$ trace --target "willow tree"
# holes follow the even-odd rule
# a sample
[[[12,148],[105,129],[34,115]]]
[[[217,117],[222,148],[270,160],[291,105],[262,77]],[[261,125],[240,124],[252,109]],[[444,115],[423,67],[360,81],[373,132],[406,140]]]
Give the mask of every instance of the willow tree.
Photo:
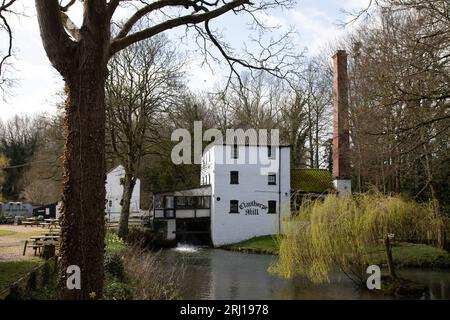
[[[441,226],[448,226],[448,222],[435,212],[432,203],[421,204],[398,197],[385,196],[377,192],[367,194],[353,195],[353,197],[338,197],[330,194],[324,201],[305,201],[299,209],[299,213],[286,223],[286,236],[280,241],[279,261],[272,267],[274,271],[286,277],[300,275],[318,283],[329,281],[331,272],[339,270],[360,286],[365,286],[368,276],[366,272],[368,265],[376,263],[372,249],[386,245],[386,259],[392,279],[396,277],[389,241],[392,235],[396,241],[437,242]]]
[[[107,76],[107,62],[118,52],[138,42],[155,36],[168,30],[183,26],[198,33],[197,43],[205,43],[204,53],[213,57],[212,47],[225,59],[233,73],[239,66],[255,69],[264,69],[274,74],[281,75],[292,54],[282,52],[290,42],[286,37],[271,40],[260,54],[236,57],[223,39],[210,25],[213,20],[227,13],[246,14],[252,19],[257,19],[259,11],[290,5],[293,0],[262,0],[254,3],[249,0],[217,1],[193,0],[161,0],[157,1],[107,0],[62,1],[54,0],[35,0],[42,41],[49,60],[65,80],[67,92],[67,99],[65,107],[65,149],[63,157],[64,172],[61,258],[60,269],[60,281],[61,297],[69,299],[84,299],[102,296],[104,272],[103,267],[104,243],[105,173],[105,83]],[[66,270],[69,265],[78,265],[81,270],[81,290],[67,290],[66,285]],[[121,4],[127,5],[123,12],[134,11],[125,21],[117,34],[113,37],[111,33],[112,25],[117,25],[113,18]],[[69,16],[70,9],[82,2],[82,24],[78,27]],[[142,20],[152,21],[152,25],[138,30],[136,28]],[[254,20],[253,27],[264,27],[262,22]]]

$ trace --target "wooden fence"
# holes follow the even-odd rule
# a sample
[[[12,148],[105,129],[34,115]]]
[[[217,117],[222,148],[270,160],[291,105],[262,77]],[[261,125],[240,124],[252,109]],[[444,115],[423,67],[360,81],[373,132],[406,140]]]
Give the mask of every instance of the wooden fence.
[[[51,283],[53,277],[54,278],[57,271],[58,258],[56,256],[51,258],[35,268],[30,272],[21,278],[5,289],[0,292],[0,300],[17,300],[21,299],[34,290],[42,288]]]

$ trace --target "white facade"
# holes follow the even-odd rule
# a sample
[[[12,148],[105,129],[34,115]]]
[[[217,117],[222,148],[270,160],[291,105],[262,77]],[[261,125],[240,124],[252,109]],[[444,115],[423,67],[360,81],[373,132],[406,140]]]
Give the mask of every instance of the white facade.
[[[122,208],[121,203],[123,192],[123,185],[121,184],[121,180],[125,175],[125,170],[123,166],[119,165],[114,169],[107,174],[105,189],[106,187],[106,205],[105,210],[107,217],[110,221],[114,221],[119,220],[120,216],[121,208]],[[141,180],[137,179],[134,188],[131,199],[130,206],[130,213],[138,213],[140,209],[140,181]]]
[[[352,191],[351,190],[351,180],[349,179],[334,179],[333,182],[333,184],[338,193],[339,196],[341,197],[347,195],[351,195]]]
[[[257,236],[276,234],[282,232],[282,225],[283,217],[290,215],[290,148],[285,146],[271,146],[271,157],[269,157],[268,146],[247,145],[214,145],[204,152],[202,159],[201,185],[211,185],[211,236],[214,246],[218,246],[242,241]],[[234,148],[237,148],[237,160],[234,156]],[[231,183],[231,174],[237,183]]]

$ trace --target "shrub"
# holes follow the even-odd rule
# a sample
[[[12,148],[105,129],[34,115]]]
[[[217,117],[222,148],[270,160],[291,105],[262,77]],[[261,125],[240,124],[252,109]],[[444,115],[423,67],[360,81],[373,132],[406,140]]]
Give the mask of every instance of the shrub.
[[[124,259],[125,271],[130,290],[134,299],[145,300],[171,300],[180,298],[180,283],[184,273],[184,269],[182,265],[178,264],[168,266],[164,261],[159,253],[153,253],[145,250],[140,247],[135,245],[127,248],[124,253]]]
[[[131,291],[128,284],[114,280],[107,282],[107,283],[104,289],[104,291],[103,298],[107,300],[128,300],[132,298]]]
[[[105,253],[104,263],[105,271],[111,275],[112,276],[119,280],[123,280],[125,275],[123,259],[121,255],[117,253],[107,253],[106,255]]]
[[[119,237],[118,237],[117,233],[114,232],[110,230],[106,233],[106,253],[109,254],[119,253],[124,250],[125,246],[125,244],[123,240]]]
[[[134,227],[129,230],[126,240],[127,243],[131,245],[135,245],[147,248],[153,247],[156,237],[155,238],[155,234],[152,229],[139,227]]]

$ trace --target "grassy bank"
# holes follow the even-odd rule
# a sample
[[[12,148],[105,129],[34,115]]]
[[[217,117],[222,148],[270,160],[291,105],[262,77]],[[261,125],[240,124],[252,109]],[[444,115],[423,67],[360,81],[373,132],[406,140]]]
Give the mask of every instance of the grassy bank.
[[[9,230],[0,230],[0,237],[3,236],[9,236],[14,235],[18,232],[16,232]]]
[[[0,291],[2,291],[25,275],[30,272],[42,262],[42,259],[36,258],[31,260],[17,261],[12,261],[0,262]]]
[[[399,243],[393,247],[393,259],[395,264],[400,267],[436,268],[450,268],[450,255],[447,251],[431,246],[423,244]],[[370,251],[373,258],[373,264],[381,264],[385,263],[385,249],[380,247],[381,248],[374,248]]]
[[[267,254],[275,255],[278,254],[279,245],[278,244],[279,239],[278,236],[272,235],[267,235],[265,236],[255,237],[238,243],[222,246],[221,248],[228,250],[252,253]]]
[[[393,247],[393,258],[395,263],[400,267],[434,268],[450,268],[450,254],[444,250],[424,244],[400,243]],[[277,255],[279,246],[279,237],[277,236],[268,235],[268,236],[255,237],[238,243],[224,246],[221,248],[228,250],[253,253],[268,254]],[[371,257],[371,263],[376,264],[385,264],[385,252],[383,247],[378,247],[369,249]]]

